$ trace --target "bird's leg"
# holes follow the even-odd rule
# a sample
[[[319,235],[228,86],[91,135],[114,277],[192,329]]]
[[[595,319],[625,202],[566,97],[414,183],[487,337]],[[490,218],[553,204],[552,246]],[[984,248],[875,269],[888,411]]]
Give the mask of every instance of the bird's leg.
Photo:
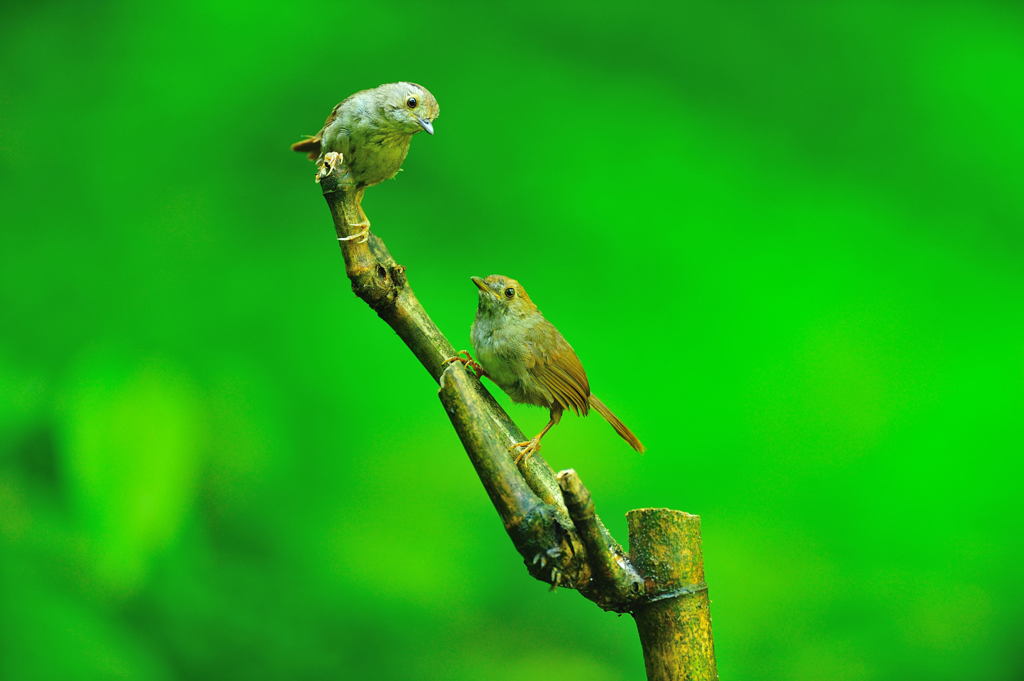
[[[550,410],[550,419],[546,426],[534,437],[527,441],[513,444],[509,450],[521,449],[515,460],[516,465],[540,449],[540,442],[543,436],[555,425],[560,421],[563,409],[559,406],[553,406]]]
[[[365,243],[368,239],[370,228],[370,223],[361,205],[364,189],[357,189],[354,195],[354,212],[350,209],[345,211],[346,220],[350,228],[359,229],[356,233],[343,237],[337,237],[340,242],[350,241],[355,241],[358,243]]]
[[[488,374],[479,363],[473,360],[468,350],[459,350],[456,356],[446,359],[444,363],[446,364],[455,362],[459,362],[466,366],[471,367],[480,379]]]
[[[359,229],[353,234],[337,238],[342,242],[358,240],[357,243],[364,243],[369,237],[370,223],[361,206],[363,195],[363,189],[356,189],[348,169],[343,163],[343,154],[332,151],[324,154],[318,159],[316,164],[317,170],[315,178],[318,183],[340,168],[344,173],[338,180],[339,191],[343,191],[354,200],[345,200],[344,215],[350,228]]]

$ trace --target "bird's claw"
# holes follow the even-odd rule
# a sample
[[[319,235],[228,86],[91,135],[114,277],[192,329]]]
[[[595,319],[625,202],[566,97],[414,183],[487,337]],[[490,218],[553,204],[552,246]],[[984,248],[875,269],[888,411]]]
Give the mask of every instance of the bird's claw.
[[[534,438],[524,442],[515,443],[509,447],[509,451],[517,449],[522,449],[516,457],[514,463],[518,466],[523,460],[528,458],[540,449],[540,442],[539,438]]]
[[[468,350],[459,350],[456,355],[445,360],[444,364],[458,362],[464,365],[464,366],[472,368],[478,377],[483,377],[486,373],[481,365],[473,359]]]
[[[355,243],[365,243],[368,239],[370,228],[370,224],[367,220],[363,222],[351,225],[351,227],[363,227],[360,231],[345,237],[338,237],[339,242],[355,241]]]
[[[471,360],[471,356],[468,350],[463,349],[458,351],[455,356],[450,357],[445,360],[445,364],[456,362],[461,362],[464,364]]]

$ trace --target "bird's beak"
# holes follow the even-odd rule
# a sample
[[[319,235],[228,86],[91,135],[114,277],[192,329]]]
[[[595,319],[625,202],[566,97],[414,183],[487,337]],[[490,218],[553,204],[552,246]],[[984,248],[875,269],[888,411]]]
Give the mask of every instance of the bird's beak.
[[[416,117],[419,124],[428,134],[433,135],[434,133],[434,129],[432,123],[428,120],[421,117]]]
[[[475,276],[471,277],[471,279],[476,286],[482,291],[492,295],[496,295],[493,291],[482,278]]]

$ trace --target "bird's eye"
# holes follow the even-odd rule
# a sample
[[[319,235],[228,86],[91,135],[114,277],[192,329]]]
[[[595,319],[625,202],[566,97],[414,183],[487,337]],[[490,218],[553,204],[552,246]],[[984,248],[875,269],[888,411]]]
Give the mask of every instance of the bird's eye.
[[[506,298],[510,299],[514,297],[515,293],[515,289],[510,287],[505,289],[504,294]]]
[[[417,99],[414,97],[409,97],[406,102],[408,108],[412,109],[416,108],[416,107],[418,103]]]

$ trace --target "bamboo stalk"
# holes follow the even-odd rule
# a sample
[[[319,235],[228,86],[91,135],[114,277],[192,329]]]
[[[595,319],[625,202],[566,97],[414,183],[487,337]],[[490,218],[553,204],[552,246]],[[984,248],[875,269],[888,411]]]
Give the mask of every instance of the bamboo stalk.
[[[643,648],[648,681],[711,681],[718,678],[714,653],[708,592],[704,574],[701,542],[700,517],[672,509],[636,509],[627,513],[630,542],[630,556],[635,566],[646,577],[648,593],[659,594],[633,610]]]

